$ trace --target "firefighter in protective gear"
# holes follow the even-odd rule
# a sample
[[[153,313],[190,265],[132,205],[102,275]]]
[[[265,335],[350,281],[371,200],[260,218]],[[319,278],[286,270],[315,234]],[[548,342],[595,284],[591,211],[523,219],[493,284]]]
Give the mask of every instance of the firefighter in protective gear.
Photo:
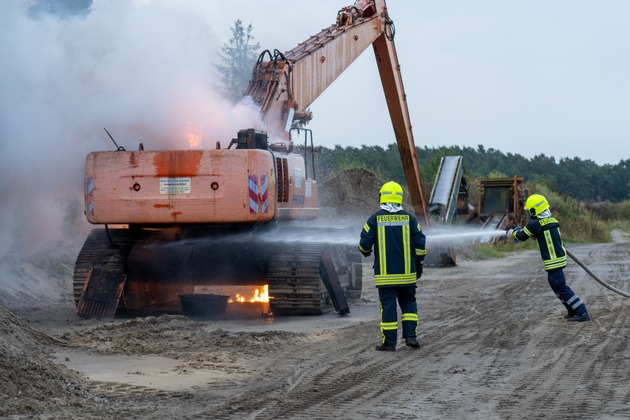
[[[391,181],[383,185],[379,193],[380,210],[369,217],[361,232],[358,249],[366,257],[370,255],[374,246],[374,276],[379,295],[381,318],[380,326],[382,343],[376,346],[377,351],[395,351],[396,347],[398,331],[397,302],[401,309],[402,335],[406,345],[413,348],[419,348],[420,344],[417,338],[418,318],[416,296],[416,281],[422,276],[424,259],[426,255],[425,244],[426,238],[416,217],[402,209],[403,189],[398,183]]]
[[[526,199],[525,208],[531,219],[523,229],[509,229],[506,236],[524,241],[531,237],[535,237],[547,273],[549,285],[567,310],[567,320],[576,322],[591,321],[585,304],[572,290],[567,284],[563,270],[567,263],[567,256],[560,232],[560,225],[557,219],[552,217],[549,204],[546,198],[539,194],[533,194]]]

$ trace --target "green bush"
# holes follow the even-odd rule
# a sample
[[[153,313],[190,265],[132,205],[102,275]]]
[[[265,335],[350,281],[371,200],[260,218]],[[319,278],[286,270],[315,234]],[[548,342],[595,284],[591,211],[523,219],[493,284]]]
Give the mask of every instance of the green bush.
[[[611,238],[610,232],[614,227],[612,223],[603,220],[584,203],[578,201],[568,196],[562,196],[556,193],[541,183],[532,187],[529,191],[544,195],[547,199],[550,205],[552,215],[557,218],[560,224],[564,241],[571,242],[585,243],[592,242],[609,242]]]

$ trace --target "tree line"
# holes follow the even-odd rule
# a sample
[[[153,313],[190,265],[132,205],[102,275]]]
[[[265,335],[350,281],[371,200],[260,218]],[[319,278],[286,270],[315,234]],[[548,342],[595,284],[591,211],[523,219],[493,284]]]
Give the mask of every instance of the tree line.
[[[618,164],[599,165],[591,160],[583,160],[579,158],[561,158],[557,160],[553,157],[541,154],[529,159],[519,154],[506,153],[480,145],[476,148],[455,146],[432,148],[416,148],[422,178],[428,192],[435,179],[442,156],[462,156],[465,174],[469,181],[481,178],[511,177],[515,176],[522,177],[525,184],[544,184],[559,194],[587,202],[622,202],[630,199],[630,159],[621,160]],[[332,149],[318,146],[315,151],[315,168],[317,175],[326,178],[341,170],[356,167],[365,167],[384,179],[406,182],[397,146],[393,144],[386,147],[376,146],[346,147],[336,146]]]

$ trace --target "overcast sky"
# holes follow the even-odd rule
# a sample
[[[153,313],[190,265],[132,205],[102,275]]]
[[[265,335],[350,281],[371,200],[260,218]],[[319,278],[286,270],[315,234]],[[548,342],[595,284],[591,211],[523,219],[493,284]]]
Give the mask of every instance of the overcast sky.
[[[417,146],[435,147],[452,145],[491,148],[532,157],[543,152],[546,156],[590,159],[599,164],[614,163],[629,158],[630,116],[630,2],[623,0],[541,0],[519,1],[491,0],[443,0],[437,1],[389,0],[389,14],[396,26],[396,45],[401,66]],[[368,50],[311,106],[315,116],[311,126],[317,143],[330,147],[392,144],[394,139],[372,51]],[[187,1],[185,6],[169,6],[193,12],[209,26],[208,50],[215,51],[229,39],[229,29],[237,18],[253,24],[255,37],[263,49],[287,51],[334,22],[338,9],[351,2],[332,0],[305,1],[273,0],[260,7],[260,3],[244,0],[226,1]],[[164,8],[163,2],[140,1],[146,10]],[[138,25],[144,26],[140,12]]]
[[[388,7],[396,28],[396,42],[417,146],[463,146],[493,148],[530,157],[540,153],[558,158],[575,156],[604,164],[630,158],[627,142],[630,137],[630,26],[630,1],[535,0],[523,1],[487,0],[389,0]],[[264,4],[248,0],[128,0],[95,0],[91,14],[84,19],[25,20],[14,5],[28,2],[9,0],[1,3],[0,54],[9,67],[1,69],[0,121],[4,120],[4,133],[15,138],[15,128],[27,125],[34,109],[41,114],[37,125],[56,145],[63,141],[54,136],[80,133],[85,150],[97,148],[86,133],[101,139],[104,125],[118,130],[122,142],[132,125],[136,140],[151,131],[167,137],[192,127],[206,141],[201,147],[212,147],[217,139],[233,136],[239,125],[251,125],[254,118],[246,109],[228,110],[214,92],[203,86],[217,60],[216,51],[229,40],[235,19],[253,24],[256,41],[265,49],[287,51],[335,21],[338,9],[352,1],[324,0],[311,1],[273,0]],[[368,49],[312,106],[315,142],[327,146],[387,145],[395,142],[372,51]]]
[[[526,1],[484,0],[390,0],[387,7],[396,27],[396,45],[408,99],[415,140],[418,146],[483,146],[530,157],[542,153],[548,156],[590,159],[599,164],[614,163],[630,157],[630,2],[623,0],[530,0]],[[385,145],[394,141],[372,51],[368,50],[313,104],[315,140],[327,146]],[[334,21],[338,9],[346,3],[332,0],[301,2],[290,0],[274,0],[264,8],[252,7],[252,1],[231,1],[221,7],[221,16],[229,22],[239,18],[254,25],[254,33],[263,48],[288,50]]]

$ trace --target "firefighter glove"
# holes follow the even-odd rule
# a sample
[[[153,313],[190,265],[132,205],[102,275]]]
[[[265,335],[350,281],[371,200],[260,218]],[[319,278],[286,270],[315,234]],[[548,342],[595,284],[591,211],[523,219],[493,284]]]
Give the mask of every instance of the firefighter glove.
[[[521,230],[523,229],[518,226],[516,227],[508,230],[506,234],[507,237],[512,238],[516,238],[516,233]]]
[[[371,250],[363,251],[365,250],[360,250],[360,251],[363,255],[365,257],[369,257],[372,253],[372,251]]]
[[[423,273],[423,268],[424,256],[418,256],[420,257],[416,257],[416,279],[420,279]]]

